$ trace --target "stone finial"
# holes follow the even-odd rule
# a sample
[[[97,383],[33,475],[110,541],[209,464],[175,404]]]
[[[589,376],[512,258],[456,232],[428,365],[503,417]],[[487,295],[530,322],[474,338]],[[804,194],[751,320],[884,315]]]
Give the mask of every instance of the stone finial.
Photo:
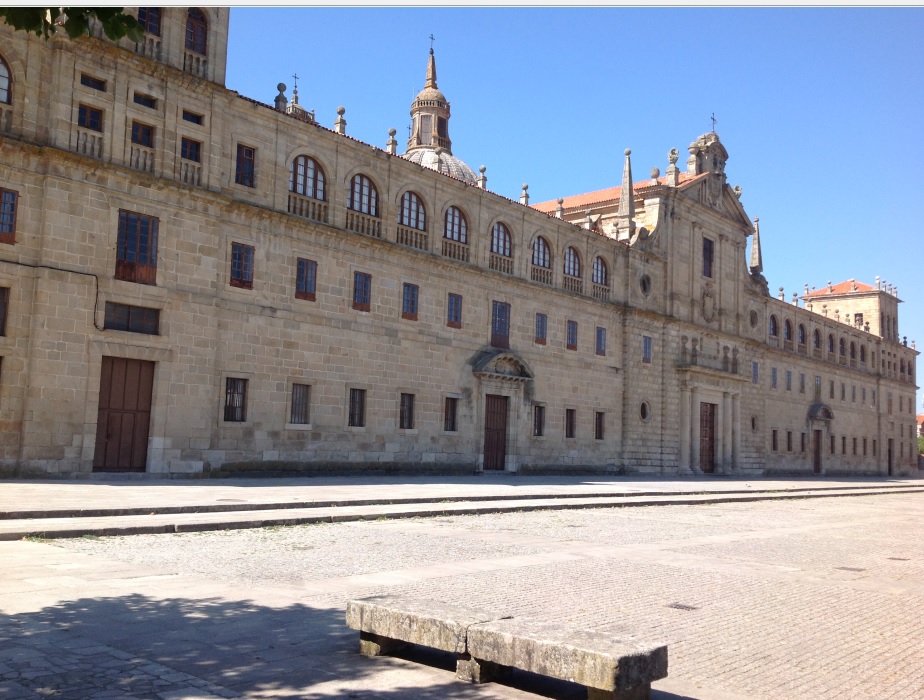
[[[782,287],[779,287],[779,292],[778,296],[779,300],[783,301],[785,300],[784,287],[780,286]]]
[[[275,97],[274,104],[276,111],[285,112],[288,104],[287,96],[284,94],[287,86],[283,83],[277,84],[278,95]]]
[[[875,278],[876,284],[876,289],[879,290],[880,290],[881,287],[880,276],[877,275]]]
[[[670,166],[675,166],[679,158],[679,151],[675,148],[671,148],[668,154],[668,158]]]
[[[805,307],[809,312],[813,311],[813,303],[809,301],[809,302],[806,303]]]
[[[339,106],[336,111],[338,116],[336,120],[335,119],[334,131],[339,134],[346,134],[346,127],[347,123],[343,116],[346,110],[343,106]]]
[[[593,230],[593,217],[591,211],[587,210],[585,213],[585,223],[584,228],[588,230]]]
[[[916,345],[915,340],[912,340],[911,343],[911,347],[912,349],[916,349]],[[924,397],[922,397],[922,407],[924,407]]]
[[[825,317],[828,317],[827,304],[823,304],[822,307],[822,312]]]
[[[804,295],[808,295],[809,293],[809,287],[808,283],[805,283],[804,288]]]
[[[799,302],[797,293],[793,291],[792,298],[792,303],[793,305],[798,306]]]
[[[840,321],[840,316],[839,309],[834,310],[835,318],[839,323]]]
[[[564,200],[563,198],[558,198],[557,203],[556,213],[556,217],[560,219],[563,218],[564,212],[564,208],[563,204]]]
[[[851,291],[855,292],[858,288],[855,280],[851,280]]]
[[[871,332],[870,331],[870,324],[867,320],[865,323],[864,321],[864,326],[863,330],[867,333]]]
[[[694,175],[698,174],[698,149],[694,143],[688,147],[689,156],[687,160],[687,174]]]
[[[829,293],[833,293],[833,289],[832,282],[833,281],[829,280],[827,282],[828,287],[828,291]]]
[[[907,336],[904,336],[903,339],[903,344],[906,348],[908,345],[908,343]]]
[[[523,183],[520,198],[520,203],[527,206],[529,202],[528,185],[527,183]]]
[[[740,200],[741,197],[743,193],[742,187],[739,185],[737,185],[733,188],[733,192],[736,198]]]
[[[635,213],[634,204],[634,197],[630,157],[631,153],[631,149],[625,149],[624,154],[625,156],[624,167],[620,197],[617,213],[617,218],[620,223],[625,222],[630,239],[635,232],[635,226],[634,217]]]
[[[759,230],[759,217],[754,217],[754,230],[751,250],[750,267],[750,271],[752,275],[758,274],[762,273],[763,268],[762,261],[762,255]]]
[[[660,169],[657,167],[653,167],[650,174],[653,180],[653,184],[656,185],[658,184],[658,179],[660,176]]]
[[[486,189],[487,178],[485,174],[486,170],[486,166],[482,165],[479,168],[479,172],[480,174],[477,180],[478,187],[482,189]]]
[[[666,172],[666,184],[672,187],[676,187],[679,182],[679,169],[676,164],[679,157],[679,151],[675,148],[671,148],[668,154],[669,166]]]
[[[390,128],[388,131],[389,137],[386,143],[386,152],[391,155],[396,155],[397,149],[397,141],[395,138],[396,133],[396,129]]]

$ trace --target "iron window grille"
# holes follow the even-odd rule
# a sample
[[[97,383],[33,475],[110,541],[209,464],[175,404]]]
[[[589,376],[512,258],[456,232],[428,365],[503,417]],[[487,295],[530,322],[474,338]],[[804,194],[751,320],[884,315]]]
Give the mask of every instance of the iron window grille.
[[[224,422],[246,422],[246,405],[247,379],[227,377],[226,382],[224,413]]]
[[[400,404],[399,429],[409,430],[414,428],[414,403],[415,395],[407,393],[400,393]]]
[[[349,406],[348,425],[351,427],[365,427],[365,414],[366,390],[351,388],[349,396]]]
[[[447,432],[456,432],[458,428],[457,425],[458,398],[452,397],[446,397],[444,404],[444,422],[443,429]]]
[[[306,425],[310,423],[310,385],[297,383],[293,383],[292,390],[290,412],[290,424],[297,425]]]
[[[541,437],[544,435],[545,425],[545,406],[541,405],[534,405],[533,412],[533,437]]]

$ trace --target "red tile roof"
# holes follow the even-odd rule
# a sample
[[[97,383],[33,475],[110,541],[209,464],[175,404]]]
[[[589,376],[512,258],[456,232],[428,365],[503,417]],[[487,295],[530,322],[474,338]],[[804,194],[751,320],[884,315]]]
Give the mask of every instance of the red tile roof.
[[[829,295],[845,294],[855,292],[871,292],[877,290],[872,286],[852,279],[840,283],[814,290],[802,296],[807,297]]]
[[[621,193],[621,185],[592,192],[565,197],[563,203],[564,209],[580,209],[591,205],[614,201],[618,203]],[[534,209],[550,214],[556,212],[558,208],[558,200],[552,200],[529,205]],[[633,192],[635,193],[653,186],[653,179],[648,179],[633,183]],[[678,184],[686,184],[706,174],[692,175],[681,171],[678,180]],[[667,183],[667,177],[663,176],[658,179],[658,184],[663,185]]]

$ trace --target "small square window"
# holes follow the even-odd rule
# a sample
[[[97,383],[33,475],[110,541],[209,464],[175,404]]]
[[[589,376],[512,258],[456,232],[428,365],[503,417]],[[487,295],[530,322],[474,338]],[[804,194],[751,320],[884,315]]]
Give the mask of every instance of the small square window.
[[[652,361],[653,349],[652,338],[649,336],[643,336],[643,347],[642,362],[649,365]]]
[[[596,327],[596,355],[601,356],[606,356],[606,329],[603,327]]]
[[[82,104],[78,108],[78,126],[95,131],[102,132],[103,128],[103,114],[102,110]]]
[[[187,160],[197,162],[201,162],[201,142],[183,137],[181,140],[181,158]]]
[[[235,176],[235,183],[252,188],[255,187],[255,148],[241,144],[237,144],[237,152]]]
[[[0,243],[14,244],[17,218],[18,196],[18,192],[0,188]]]
[[[365,421],[366,390],[351,388],[349,395],[349,403],[348,426],[353,427],[365,427]]]
[[[226,382],[224,413],[224,421],[229,422],[246,422],[246,409],[247,379],[227,377]]]
[[[447,432],[456,432],[458,429],[457,423],[458,403],[458,398],[454,397],[446,397],[444,404],[444,424],[443,429]]]
[[[315,301],[316,297],[316,287],[317,265],[316,261],[302,258],[297,258],[296,298],[306,300]]]
[[[310,385],[296,383],[292,383],[292,390],[289,423],[295,425],[306,425],[310,424]]]
[[[232,248],[230,282],[230,286],[246,289],[253,289],[254,259],[255,250],[253,246],[237,243],[232,243]]]
[[[131,139],[132,143],[149,148],[153,148],[154,144],[154,127],[142,123],[137,121],[133,121],[131,129]]]
[[[537,404],[533,406],[533,437],[540,437],[544,435],[545,419],[545,406]]]
[[[182,119],[188,122],[199,125],[203,125],[204,121],[203,115],[197,114],[184,109],[182,112]]]
[[[447,318],[447,326],[453,328],[461,328],[462,322],[462,303],[463,299],[461,295],[450,293],[448,295]]]
[[[535,336],[534,340],[536,344],[545,345],[547,341],[547,315],[543,313],[536,313],[535,332]]]
[[[371,308],[371,275],[366,273],[358,272],[354,272],[353,299],[352,309],[369,312]]]
[[[86,74],[82,73],[80,79],[81,85],[103,92],[106,92],[106,81]]]
[[[565,409],[565,438],[574,438],[576,431],[576,409]]]
[[[605,412],[595,412],[595,425],[594,423],[595,440],[604,440],[605,420]]]
[[[415,395],[408,393],[400,393],[400,404],[399,429],[409,430],[414,428],[414,411]]]
[[[153,109],[157,109],[157,99],[151,96],[136,92],[134,92],[133,99],[134,103],[138,104],[145,107]]]
[[[417,321],[418,317],[419,285],[404,283],[403,287],[402,310],[401,319]]]
[[[567,335],[566,341],[567,345],[566,346],[568,350],[577,350],[577,333],[578,329],[577,322],[568,319],[566,331]]]

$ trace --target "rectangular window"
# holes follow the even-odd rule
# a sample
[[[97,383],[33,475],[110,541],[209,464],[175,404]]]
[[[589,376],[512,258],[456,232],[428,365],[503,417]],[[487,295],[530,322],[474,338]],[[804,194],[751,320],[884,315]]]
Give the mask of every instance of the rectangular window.
[[[352,309],[369,312],[371,308],[371,275],[366,273],[354,272],[353,299]]]
[[[543,313],[536,313],[535,332],[535,336],[534,340],[536,344],[545,345],[547,341],[547,315]]]
[[[153,97],[140,93],[134,91],[133,99],[134,103],[153,109],[156,109],[157,105],[157,99]]]
[[[841,395],[840,397],[842,401],[846,399],[846,387],[845,383],[842,382],[840,387],[841,389]]]
[[[15,244],[15,235],[17,215],[18,196],[18,192],[0,188],[0,242],[10,244]]]
[[[145,32],[158,36],[161,36],[161,19],[160,12],[161,8],[157,7],[138,7],[138,20]]]
[[[786,390],[791,392],[792,388],[792,373],[789,369],[786,372]]]
[[[566,336],[566,346],[568,350],[577,350],[577,331],[578,329],[577,322],[570,320],[567,321]]]
[[[652,338],[649,336],[643,336],[643,345],[642,362],[648,364],[652,362],[653,349],[652,348]]]
[[[852,384],[851,399],[852,402],[856,402],[857,396],[856,386]]]
[[[400,398],[399,428],[407,430],[414,428],[414,404],[415,394],[401,393]]]
[[[366,390],[351,388],[349,396],[349,406],[348,425],[351,427],[365,427],[365,414]]]
[[[801,433],[800,440],[800,451],[805,454],[806,451],[807,437],[807,433]]]
[[[604,440],[605,420],[605,412],[595,412],[594,435],[596,440]]]
[[[106,92],[106,81],[86,74],[82,73],[80,79],[80,84],[102,92]]]
[[[714,243],[714,242],[707,238],[703,238],[703,276],[710,278],[713,277]]]
[[[787,431],[787,451],[792,453],[793,449],[793,436],[792,431]]]
[[[603,327],[596,327],[596,354],[600,356],[606,356],[606,329]]]
[[[203,115],[197,114],[184,109],[182,112],[182,119],[189,122],[199,125],[203,125],[204,121]]]
[[[799,391],[803,394],[806,392],[806,376],[804,373],[800,373]]]
[[[841,446],[842,450],[842,455],[845,455],[847,452],[847,447],[846,436],[842,436],[842,442]]]
[[[834,380],[830,380],[829,383],[829,398],[834,400],[835,396],[835,384]]]
[[[777,388],[777,368],[772,366],[771,371],[771,376],[770,387],[773,389]]]
[[[296,298],[313,301],[316,299],[316,285],[317,265],[316,261],[302,258],[297,258]]]
[[[201,142],[183,137],[181,140],[181,158],[187,160],[197,162],[201,162]]]
[[[836,450],[836,440],[834,435],[830,435],[830,454],[835,454]]]
[[[254,262],[254,256],[255,250],[253,246],[237,243],[232,243],[232,248],[230,282],[230,286],[246,289],[253,289]]]
[[[858,438],[854,437],[852,439],[852,453],[853,455],[857,455]]]
[[[461,328],[462,322],[462,303],[463,299],[461,295],[449,293],[447,305],[447,326],[453,328]]]
[[[455,432],[458,430],[457,423],[458,398],[452,397],[446,397],[444,404],[444,422],[443,429],[447,432]]]
[[[153,149],[154,143],[154,127],[136,121],[132,121],[131,138],[132,143]]]
[[[544,435],[545,419],[545,406],[536,404],[533,408],[533,437],[540,437]]]
[[[154,285],[156,281],[158,237],[158,218],[120,209],[119,216],[115,278],[136,283]]]
[[[255,149],[241,144],[237,144],[237,152],[235,182],[248,187],[255,187]]]
[[[854,313],[854,323],[855,327],[862,329],[864,324],[864,318],[863,313]]]
[[[102,132],[103,128],[103,114],[102,110],[81,104],[78,108],[78,126],[92,130]]]
[[[404,283],[403,288],[402,313],[400,318],[414,321],[418,320],[418,308],[419,288],[416,284]]]
[[[867,439],[865,436],[862,440],[862,452],[863,456],[867,456],[868,444]]]
[[[756,361],[752,361],[752,384],[759,384],[759,363]]]
[[[10,289],[5,287],[0,287],[0,336],[6,336],[6,327],[9,303]]]
[[[575,438],[576,422],[576,409],[565,409],[565,438]]]
[[[772,429],[771,434],[771,449],[774,453],[778,451],[778,433],[776,429]]]
[[[872,443],[872,456],[876,456],[877,454],[877,440],[873,438]]]
[[[117,330],[143,334],[159,335],[159,309],[135,306],[112,302],[105,302],[104,328],[108,330]]]
[[[492,301],[492,310],[491,346],[498,348],[505,349],[509,348],[510,303]]]
[[[246,403],[247,379],[227,377],[226,380],[226,385],[224,411],[224,421],[229,422],[246,422]]]
[[[297,425],[306,425],[310,423],[310,385],[293,383],[292,388],[290,415],[289,423]]]

